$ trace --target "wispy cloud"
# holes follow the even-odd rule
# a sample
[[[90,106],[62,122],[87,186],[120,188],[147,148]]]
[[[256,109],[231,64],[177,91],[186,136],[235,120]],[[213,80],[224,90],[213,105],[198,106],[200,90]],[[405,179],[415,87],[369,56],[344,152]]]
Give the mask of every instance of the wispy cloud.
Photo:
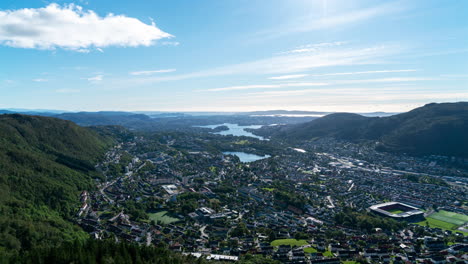
[[[49,80],[47,79],[37,78],[32,80],[35,82],[46,82]]]
[[[344,10],[330,14],[323,15],[317,10],[309,12],[309,15],[297,17],[285,22],[284,21],[276,27],[256,33],[251,39],[261,39],[265,40],[282,37],[292,33],[299,33],[337,28],[341,29],[376,18],[380,18],[406,10],[406,8],[401,1],[389,1],[383,4],[370,7],[361,7],[351,10]],[[302,52],[299,49],[298,52]]]
[[[442,78],[422,77],[392,77],[390,78],[385,78],[367,79],[347,80],[337,80],[332,82],[335,84],[357,84],[376,83],[393,83],[408,82],[429,81],[439,80]]]
[[[314,44],[310,44],[299,46],[291,50],[290,50],[283,52],[279,53],[282,54],[301,53],[311,52],[315,52],[325,49],[323,48],[327,48],[344,45],[345,44],[349,42],[342,41],[338,41],[336,42],[327,42]]]
[[[401,52],[402,48],[398,46],[392,46],[380,45],[378,46],[368,47],[338,48],[324,49],[317,53],[299,53],[279,55],[268,58],[237,64],[230,65],[197,72],[167,76],[149,77],[136,80],[132,80],[132,82],[143,83],[147,83],[169,81],[175,81],[188,79],[230,75],[281,74],[286,74],[307,71],[315,68],[337,66],[366,65],[383,63],[383,60],[394,54]]]
[[[180,44],[180,42],[174,41],[162,41],[160,44],[164,46],[179,46]]]
[[[283,80],[300,78],[307,77],[317,77],[330,76],[351,75],[371,74],[390,73],[414,72],[418,71],[417,70],[413,69],[403,69],[401,70],[379,70],[371,71],[349,72],[330,73],[318,74],[304,74],[288,75],[276,76],[268,78],[268,79],[275,80]]]
[[[174,72],[177,70],[175,69],[164,69],[160,70],[156,70],[138,71],[130,72],[131,75],[137,75],[135,76],[144,75],[150,75],[160,73],[167,73]]]
[[[305,17],[299,22],[303,25],[296,28],[290,29],[293,31],[302,32],[325,29],[346,25],[347,26],[356,23],[368,20],[372,18],[378,17],[384,15],[390,14],[402,10],[401,4],[397,2],[387,2],[387,3],[373,7],[363,8],[330,16],[326,16],[318,19],[313,16]]]
[[[400,70],[380,70],[370,71],[350,72],[330,73],[320,74],[316,74],[308,75],[313,77],[330,76],[351,75],[369,74],[388,73],[392,73],[411,72],[415,72],[418,70],[414,69],[404,69]]]
[[[327,82],[296,82],[273,84],[258,84],[238,86],[233,86],[218,88],[207,89],[201,91],[213,92],[217,92],[239,90],[262,89],[282,88],[289,87],[310,87],[317,86],[340,85],[358,84],[379,83],[393,83],[412,82],[425,81],[440,80],[440,78],[418,77],[394,77],[390,78],[363,79],[351,80],[327,80]]]
[[[247,94],[250,98],[251,96],[260,97],[269,97],[288,96],[292,96],[312,94],[317,98],[320,98],[325,95],[331,95],[339,97],[356,94],[357,95],[368,96],[378,94],[394,94],[417,93],[424,93],[428,91],[428,88],[416,87],[411,87],[411,88],[399,86],[385,86],[383,87],[374,87],[358,88],[340,87],[314,88],[295,90],[286,90],[264,91],[250,92]]]
[[[93,77],[85,78],[89,81],[94,82],[102,81],[103,79],[103,75],[97,75]]]
[[[282,88],[285,87],[293,87],[314,86],[325,86],[329,84],[327,83],[313,83],[310,82],[306,83],[293,83],[273,84],[262,84],[254,85],[234,86],[220,88],[216,88],[204,90],[202,91],[215,92],[226,91],[239,90],[260,89]]]
[[[127,47],[150,46],[160,39],[173,37],[172,35],[161,30],[153,23],[148,25],[135,18],[119,15],[109,14],[103,18],[91,10],[86,11],[81,7],[73,4],[61,6],[57,4],[49,4],[47,7],[0,11],[0,44],[20,48],[50,49],[61,48],[86,53],[95,48],[101,52],[103,47],[114,46]]]
[[[268,79],[275,80],[282,80],[293,79],[302,78],[308,76],[308,74],[296,74],[294,75],[288,75],[276,76],[268,78]]]

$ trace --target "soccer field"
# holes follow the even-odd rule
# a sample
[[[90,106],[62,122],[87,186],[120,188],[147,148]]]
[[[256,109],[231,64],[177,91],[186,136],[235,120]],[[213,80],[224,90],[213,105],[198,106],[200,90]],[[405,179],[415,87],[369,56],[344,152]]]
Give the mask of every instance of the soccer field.
[[[460,226],[468,222],[468,216],[451,212],[441,210],[441,211],[438,212],[431,215],[430,214],[430,218],[431,218],[445,222],[450,223],[455,225]]]
[[[393,214],[399,214],[405,212],[399,209],[391,209],[389,210],[385,210]]]
[[[177,218],[175,218],[170,216],[167,211],[160,211],[162,212],[153,213],[149,213],[149,218],[150,220],[154,220],[155,222],[159,222],[158,221],[164,224],[170,224],[176,222],[177,222],[181,219]]]
[[[271,242],[271,245],[274,246],[284,245],[297,246],[303,246],[308,244],[306,240],[287,239],[279,239]]]

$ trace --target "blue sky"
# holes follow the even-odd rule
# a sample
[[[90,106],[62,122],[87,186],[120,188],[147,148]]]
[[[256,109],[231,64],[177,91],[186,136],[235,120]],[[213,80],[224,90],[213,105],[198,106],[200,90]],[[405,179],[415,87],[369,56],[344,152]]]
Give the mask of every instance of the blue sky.
[[[233,0],[190,1],[186,0],[154,1],[92,0],[66,1],[2,0],[0,6],[0,108],[56,109],[78,111],[113,110],[146,111],[245,111],[274,109],[365,112],[380,111],[401,112],[432,102],[468,101],[468,1],[458,0],[371,1],[359,0]]]

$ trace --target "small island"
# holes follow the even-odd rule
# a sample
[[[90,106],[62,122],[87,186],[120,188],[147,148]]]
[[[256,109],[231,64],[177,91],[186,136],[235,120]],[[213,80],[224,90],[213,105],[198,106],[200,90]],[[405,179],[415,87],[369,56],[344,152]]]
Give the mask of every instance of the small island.
[[[212,129],[214,133],[215,132],[218,132],[225,131],[229,130],[229,127],[225,125],[220,125],[222,126],[218,126]]]

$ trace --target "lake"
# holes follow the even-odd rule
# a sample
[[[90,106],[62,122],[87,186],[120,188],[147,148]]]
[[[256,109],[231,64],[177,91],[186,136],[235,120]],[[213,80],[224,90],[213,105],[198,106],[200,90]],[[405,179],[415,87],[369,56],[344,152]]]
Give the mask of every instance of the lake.
[[[253,154],[242,152],[223,152],[223,154],[228,155],[233,155],[238,156],[241,162],[247,162],[245,163],[252,162],[257,160],[264,159],[270,157],[270,155],[261,156]]]
[[[262,125],[258,125],[240,126],[237,124],[226,123],[222,124],[211,125],[199,126],[195,126],[193,127],[209,128],[213,129],[220,126],[226,126],[230,129],[228,130],[217,132],[213,132],[213,134],[225,135],[242,136],[257,138],[261,140],[266,140],[266,139],[260,136],[254,135],[253,133],[243,130],[248,128],[253,129],[257,129],[262,127]]]

